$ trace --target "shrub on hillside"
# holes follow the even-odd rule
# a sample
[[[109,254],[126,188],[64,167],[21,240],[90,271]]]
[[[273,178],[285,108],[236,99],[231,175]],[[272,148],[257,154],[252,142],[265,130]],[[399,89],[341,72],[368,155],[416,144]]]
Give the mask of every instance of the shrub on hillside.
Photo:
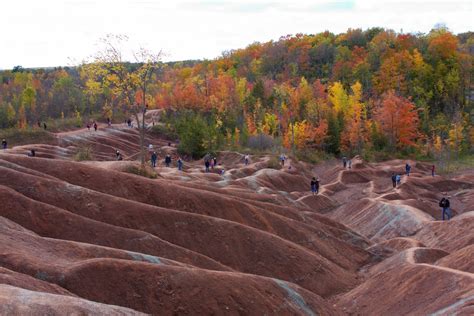
[[[295,153],[297,159],[306,162],[315,164],[321,162],[330,158],[330,155],[322,151],[317,150],[308,148],[303,148],[305,149],[297,150]]]
[[[152,169],[148,166],[142,167],[143,166],[131,165],[125,169],[125,172],[145,177],[152,179],[156,179],[157,177],[157,173]]]
[[[74,157],[74,160],[79,161],[88,161],[93,160],[92,153],[92,148],[89,146],[80,146],[77,151]]]
[[[275,156],[273,156],[268,160],[267,164],[267,168],[276,169],[281,169],[281,165],[280,162],[279,157]]]

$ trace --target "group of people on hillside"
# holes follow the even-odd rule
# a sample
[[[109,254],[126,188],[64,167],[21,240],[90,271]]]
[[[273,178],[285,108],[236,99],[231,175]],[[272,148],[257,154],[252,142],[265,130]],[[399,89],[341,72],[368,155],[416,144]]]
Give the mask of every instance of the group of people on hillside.
[[[217,158],[216,156],[213,156],[209,153],[208,153],[203,157],[205,170],[206,173],[210,172],[211,169],[217,168],[218,165]],[[221,169],[221,173],[223,173],[223,169]]]
[[[37,125],[40,129],[42,126],[45,131],[47,128],[47,124],[45,122],[41,123],[40,121],[37,121]]]
[[[156,167],[158,158],[158,155],[155,150],[151,154],[151,165],[154,169]],[[164,162],[166,167],[170,167],[172,162],[172,158],[170,154],[166,154],[165,157]],[[177,162],[177,166],[180,171],[183,169],[183,161],[180,156],[179,158],[178,156]]]
[[[96,130],[97,132],[98,128],[97,122],[93,121],[92,124],[88,123],[87,124],[86,126],[89,131],[90,131],[91,127],[91,125],[94,129],[95,132]]]

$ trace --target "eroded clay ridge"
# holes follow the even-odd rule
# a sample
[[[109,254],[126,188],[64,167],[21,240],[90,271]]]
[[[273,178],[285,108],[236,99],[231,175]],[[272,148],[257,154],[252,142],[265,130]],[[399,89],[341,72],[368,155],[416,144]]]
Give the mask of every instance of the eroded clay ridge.
[[[108,314],[121,315],[148,314],[335,315],[452,315],[474,314],[473,246],[474,242],[474,170],[450,177],[431,176],[428,165],[411,161],[412,173],[394,190],[390,178],[392,172],[403,172],[405,161],[369,164],[355,158],[351,169],[344,169],[336,160],[314,166],[289,160],[284,168],[273,169],[270,156],[251,156],[250,165],[244,165],[243,155],[233,152],[222,152],[217,156],[219,165],[206,174],[201,161],[186,161],[183,171],[158,163],[156,180],[129,173],[138,152],[136,131],[119,125],[110,127],[100,126],[98,133],[85,130],[57,134],[53,143],[22,146],[0,152],[0,314],[16,315],[33,314]],[[454,218],[449,221],[440,221],[439,199],[444,191],[450,195]],[[168,152],[176,159],[176,146],[158,138],[149,137],[148,141],[161,157]],[[90,146],[94,161],[76,163],[73,158],[80,146]],[[321,178],[321,191],[314,197],[309,191],[309,181],[314,174]],[[116,149],[123,153],[125,161],[113,161]],[[25,152],[33,147],[38,157],[26,157]]]

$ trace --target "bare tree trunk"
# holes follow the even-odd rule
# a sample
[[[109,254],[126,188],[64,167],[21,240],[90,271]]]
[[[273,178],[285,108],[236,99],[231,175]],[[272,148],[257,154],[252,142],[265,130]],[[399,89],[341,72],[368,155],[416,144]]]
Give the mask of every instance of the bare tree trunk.
[[[140,124],[140,120],[139,115],[137,110],[134,114],[135,114],[135,119],[136,119],[139,132],[140,140],[139,144],[140,146],[140,161],[143,168],[145,164],[145,149],[144,151],[145,134],[144,123],[141,124],[144,124],[142,125]],[[144,114],[143,115],[143,121],[144,122]]]
[[[140,131],[140,136],[141,154],[141,163],[144,168],[145,162],[145,137],[146,129],[145,120],[145,116],[146,112],[145,111],[146,107],[143,108],[142,117],[142,127]]]

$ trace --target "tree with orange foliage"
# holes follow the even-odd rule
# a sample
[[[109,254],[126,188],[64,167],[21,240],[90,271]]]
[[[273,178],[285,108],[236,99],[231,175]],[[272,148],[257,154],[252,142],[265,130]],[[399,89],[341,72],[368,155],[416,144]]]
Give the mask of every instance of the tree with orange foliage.
[[[418,124],[418,113],[413,103],[407,99],[397,95],[391,90],[383,95],[381,104],[376,114],[376,119],[379,121],[381,129],[388,139],[391,148],[403,148],[409,146],[416,146],[415,142],[419,135]]]

